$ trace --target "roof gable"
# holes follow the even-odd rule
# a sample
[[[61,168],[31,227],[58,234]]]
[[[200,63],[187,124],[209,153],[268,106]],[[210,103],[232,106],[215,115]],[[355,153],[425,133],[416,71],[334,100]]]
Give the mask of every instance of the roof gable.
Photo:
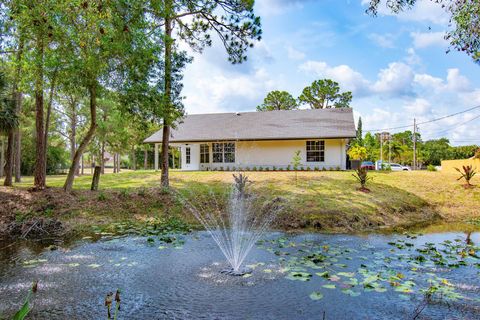
[[[356,136],[352,108],[339,108],[337,109],[320,109],[255,112],[229,113],[197,114],[187,115],[179,121],[171,131],[170,142],[184,142],[230,140],[276,140],[318,138],[351,138]],[[162,141],[162,129],[143,141],[149,143],[158,143]]]

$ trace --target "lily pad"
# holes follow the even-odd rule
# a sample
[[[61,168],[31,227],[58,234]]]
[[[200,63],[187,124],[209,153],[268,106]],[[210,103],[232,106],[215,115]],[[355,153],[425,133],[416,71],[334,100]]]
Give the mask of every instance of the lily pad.
[[[321,300],[323,298],[323,294],[321,292],[315,291],[310,294],[310,298],[313,300]]]

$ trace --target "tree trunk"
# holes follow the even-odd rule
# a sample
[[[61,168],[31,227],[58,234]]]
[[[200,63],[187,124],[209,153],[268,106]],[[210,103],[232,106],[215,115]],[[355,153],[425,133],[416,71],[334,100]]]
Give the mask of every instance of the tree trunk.
[[[21,64],[24,44],[22,36],[19,40],[19,48],[17,54],[16,60],[17,64],[16,69],[16,76],[14,87],[14,92],[15,110],[17,115],[20,115],[22,108],[22,103],[23,97],[22,92],[19,91],[18,87],[18,83],[20,79],[22,69],[21,68]],[[14,158],[14,166],[15,182],[21,182],[21,134],[20,129],[21,128],[17,127],[14,132],[15,147]]]
[[[104,174],[105,172],[105,143],[103,140],[101,147],[101,174]]]
[[[14,131],[12,128],[8,133],[7,143],[6,158],[5,171],[5,175],[4,186],[12,186],[13,184],[13,173],[14,151]]]
[[[81,157],[81,175],[84,175],[84,154],[82,154]]]
[[[117,154],[117,173],[120,173],[121,169],[121,156],[118,152]]]
[[[0,177],[3,177],[4,173],[5,153],[4,148],[4,142],[3,137],[0,137]]]
[[[136,157],[135,148],[133,148],[132,153],[132,168],[135,172],[136,168]]]
[[[147,170],[148,168],[148,152],[145,148],[144,153],[144,170]]]
[[[63,188],[66,191],[70,191],[72,190],[75,173],[79,165],[80,156],[81,156],[93,137],[97,126],[96,115],[96,100],[97,96],[96,95],[97,84],[96,82],[89,85],[90,105],[90,113],[91,117],[89,129],[76,151]]]
[[[51,83],[51,85],[49,95],[49,100],[48,102],[46,116],[44,134],[44,151],[43,151],[45,159],[45,177],[46,175],[47,153],[48,144],[49,124],[50,126],[51,111],[52,107],[55,88],[56,77],[57,75],[58,67],[56,67],[52,76]]]
[[[162,153],[161,156],[161,186],[167,188],[169,187],[169,144],[171,113],[172,101],[171,97],[172,77],[172,45],[173,41],[172,36],[172,19],[170,18],[172,7],[172,0],[166,0],[165,5],[167,12],[165,20],[165,78],[164,76],[165,84],[165,113],[163,121]]]
[[[34,174],[34,188],[38,190],[46,189],[46,171],[44,131],[44,107],[43,84],[44,43],[41,35],[37,35],[36,46],[36,51],[38,56],[37,67],[37,71],[35,85],[35,101],[36,123],[36,156]]]
[[[97,191],[98,189],[99,182],[101,170],[101,167],[99,166],[95,166],[94,172],[93,174],[91,187],[91,191]]]

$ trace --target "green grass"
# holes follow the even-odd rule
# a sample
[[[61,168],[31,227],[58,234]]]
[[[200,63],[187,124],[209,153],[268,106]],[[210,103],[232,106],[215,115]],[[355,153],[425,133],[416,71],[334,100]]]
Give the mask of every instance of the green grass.
[[[413,224],[435,219],[439,216],[448,221],[462,221],[479,217],[480,187],[466,190],[456,179],[456,175],[449,175],[438,172],[412,172],[370,173],[373,178],[367,185],[371,192],[365,193],[357,190],[360,184],[352,177],[352,172],[298,172],[298,184],[293,172],[247,172],[257,193],[267,197],[280,196],[288,200],[287,210],[279,219],[279,225],[286,228],[313,228],[335,231],[356,231],[374,228],[381,226],[393,226]],[[88,219],[111,221],[130,219],[144,219],[149,216],[159,216],[169,214],[181,215],[189,220],[194,221],[170,195],[163,195],[160,186],[160,173],[151,171],[126,171],[121,173],[103,175],[100,180],[100,192],[96,194],[96,198],[92,200],[89,190],[92,176],[83,176],[75,178],[74,189],[81,194],[76,197],[80,203],[74,214],[68,215],[75,218],[84,215],[83,222],[88,223]],[[218,194],[224,192],[233,180],[231,172],[190,172],[170,171],[170,177],[173,188],[180,192],[186,191],[190,195],[201,195],[207,197],[209,192]],[[66,176],[49,176],[46,183],[52,187],[61,187]],[[26,177],[22,183],[15,185],[23,189],[32,186],[32,178]],[[146,200],[140,195],[147,189],[157,191]],[[480,183],[479,178],[475,177],[473,183]]]

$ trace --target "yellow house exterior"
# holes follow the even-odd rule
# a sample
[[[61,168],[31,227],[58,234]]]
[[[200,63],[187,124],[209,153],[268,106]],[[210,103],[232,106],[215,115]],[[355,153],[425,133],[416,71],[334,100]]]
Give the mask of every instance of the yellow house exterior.
[[[349,140],[356,136],[352,109],[348,108],[338,109],[300,110],[188,115],[173,128],[169,146],[180,149],[181,169],[193,171],[198,170],[276,170],[293,169],[293,157],[299,150],[300,161],[299,168],[308,169],[347,169],[347,157],[346,152]],[[162,130],[145,139],[145,143],[153,143],[155,147],[155,169],[158,169],[158,153],[162,140]]]

